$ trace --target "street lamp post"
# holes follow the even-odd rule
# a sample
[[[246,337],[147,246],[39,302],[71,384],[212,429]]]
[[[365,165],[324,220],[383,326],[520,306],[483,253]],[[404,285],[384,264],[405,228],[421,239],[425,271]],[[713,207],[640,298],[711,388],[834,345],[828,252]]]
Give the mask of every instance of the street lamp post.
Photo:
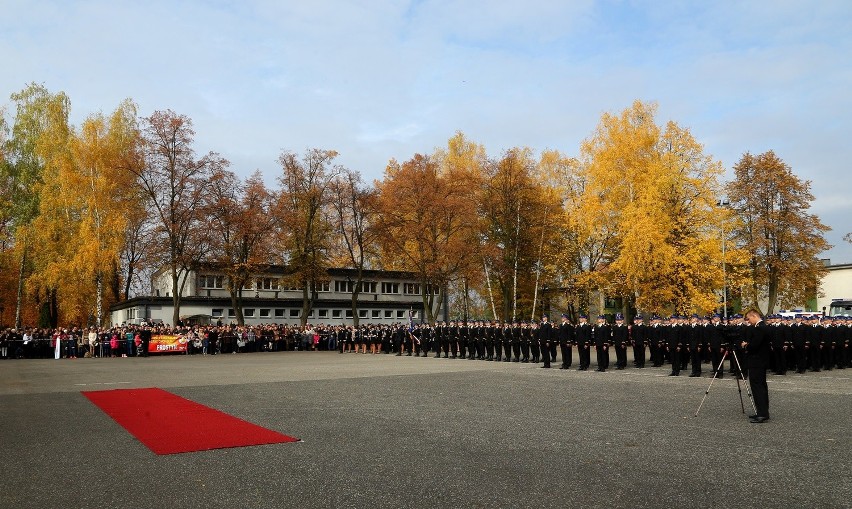
[[[728,318],[727,301],[727,292],[726,269],[726,236],[724,218],[721,226],[722,240],[722,258],[723,280],[723,316],[726,323]],[[730,204],[726,198],[717,202],[720,207],[728,208]]]

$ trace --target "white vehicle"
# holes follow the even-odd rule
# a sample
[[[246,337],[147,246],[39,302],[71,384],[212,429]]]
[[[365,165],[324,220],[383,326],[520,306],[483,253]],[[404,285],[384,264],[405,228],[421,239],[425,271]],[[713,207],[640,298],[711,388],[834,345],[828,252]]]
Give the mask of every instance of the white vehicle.
[[[852,299],[848,298],[844,299],[832,299],[828,312],[828,316],[852,316]]]
[[[792,310],[783,310],[776,314],[784,318],[808,317],[809,318],[814,316],[820,319],[823,315],[823,312],[810,311],[806,311],[798,309]]]

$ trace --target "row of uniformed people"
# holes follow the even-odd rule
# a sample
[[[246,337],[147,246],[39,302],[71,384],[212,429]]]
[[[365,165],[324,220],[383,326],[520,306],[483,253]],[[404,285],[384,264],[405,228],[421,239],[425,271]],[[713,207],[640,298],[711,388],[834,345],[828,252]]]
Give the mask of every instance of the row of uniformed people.
[[[434,326],[425,325],[365,326],[341,330],[341,351],[367,351],[426,356],[431,352],[435,357],[542,363],[547,367],[561,354],[561,369],[572,367],[575,347],[581,371],[589,369],[594,349],[599,372],[609,368],[610,350],[615,350],[615,369],[626,369],[628,353],[632,349],[634,367],[643,368],[648,359],[656,368],[670,362],[672,377],[691,366],[691,376],[701,376],[703,363],[711,363],[711,373],[717,369],[727,349],[740,353],[737,358],[729,357],[731,372],[740,373],[737,363],[745,360],[739,348],[741,328],[747,326],[738,314],[725,324],[718,315],[702,318],[695,315],[691,317],[673,316],[666,319],[653,315],[647,324],[642,316],[637,316],[633,324],[628,326],[620,314],[612,325],[601,315],[593,325],[584,314],[573,325],[564,314],[559,324],[552,324],[545,316],[541,322],[500,323],[480,321],[439,323]],[[852,319],[809,321],[806,316],[787,320],[778,317],[768,317],[773,347],[773,371],[783,375],[791,366],[800,372],[810,366],[812,370],[842,368],[850,365],[850,338],[852,334]]]

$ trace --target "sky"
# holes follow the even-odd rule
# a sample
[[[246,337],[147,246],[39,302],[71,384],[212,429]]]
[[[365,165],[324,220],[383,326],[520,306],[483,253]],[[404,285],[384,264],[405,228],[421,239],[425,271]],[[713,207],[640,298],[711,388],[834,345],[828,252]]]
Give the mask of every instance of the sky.
[[[244,177],[258,169],[271,185],[281,171],[276,160],[283,150],[301,153],[312,147],[339,151],[337,163],[361,172],[366,180],[380,179],[390,158],[402,161],[444,145],[457,130],[484,146],[492,158],[515,146],[558,150],[575,157],[605,112],[620,112],[637,99],[658,104],[658,124],[672,120],[689,129],[710,155],[722,162],[728,174],[744,152],[758,154],[772,149],[802,179],[812,181],[813,212],[833,230],[826,235],[833,248],[822,255],[833,263],[852,263],[852,245],[841,238],[852,230],[852,142],[852,1],[770,1],[468,1],[458,0],[378,1],[190,0],[102,1],[0,0],[0,106],[31,82],[42,83],[52,92],[64,91],[70,97],[75,125],[94,112],[111,113],[125,97],[134,99],[142,116],[167,108],[192,118],[198,155],[214,150],[232,162],[231,169]]]

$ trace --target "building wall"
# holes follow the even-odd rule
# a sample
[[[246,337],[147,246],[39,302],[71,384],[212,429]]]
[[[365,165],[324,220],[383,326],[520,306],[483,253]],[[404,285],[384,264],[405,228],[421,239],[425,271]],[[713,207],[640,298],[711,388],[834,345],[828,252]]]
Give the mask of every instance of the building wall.
[[[172,316],[172,307],[170,297],[136,299],[114,307],[111,311],[111,325],[151,323],[171,324]],[[280,299],[276,301],[264,299],[248,299],[244,306],[244,312],[252,312],[252,316],[245,316],[245,323],[249,325],[270,324],[300,324],[301,301]],[[414,321],[419,323],[423,315],[422,304],[401,302],[389,303],[376,303],[364,302],[359,307],[360,323],[379,323],[384,324],[407,323],[410,311]],[[218,298],[193,299],[188,298],[181,305],[181,319],[210,323],[235,324],[237,318],[228,312],[231,308],[229,300]],[[351,325],[353,320],[349,301],[335,300],[318,300],[308,319],[309,324]]]
[[[820,286],[820,291],[816,301],[817,311],[822,311],[824,306],[827,312],[832,299],[852,299],[852,264],[828,266],[829,273],[823,279]]]
[[[366,289],[358,295],[359,323],[396,323],[409,321],[409,310],[418,323],[423,316],[422,291],[419,282],[410,277],[403,277],[408,273],[370,271],[370,277],[365,278]],[[242,291],[245,324],[277,323],[296,324],[301,323],[302,290],[279,286],[281,274],[260,274]],[[211,269],[190,273],[183,291],[180,313],[182,320],[218,322],[225,324],[236,323],[225,276]],[[153,295],[149,297],[138,297],[112,306],[110,313],[112,325],[150,323],[171,324],[173,307],[171,301],[172,289],[170,273],[166,270],[156,273],[152,279]],[[308,318],[309,323],[352,325],[351,301],[353,280],[345,269],[331,269],[329,273],[329,282],[319,289],[314,307]]]

